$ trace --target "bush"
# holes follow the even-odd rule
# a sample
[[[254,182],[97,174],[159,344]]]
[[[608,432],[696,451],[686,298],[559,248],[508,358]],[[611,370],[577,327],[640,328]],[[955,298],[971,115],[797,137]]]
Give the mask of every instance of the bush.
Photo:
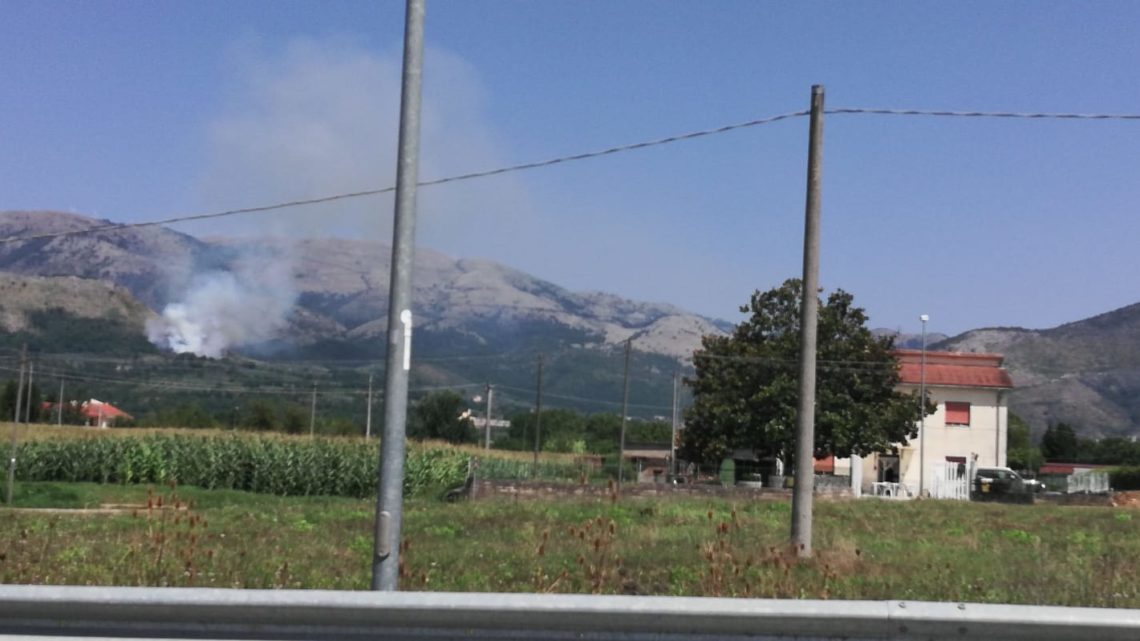
[[[23,445],[18,456],[18,479],[28,481],[83,482],[134,484],[174,482],[211,489],[231,489],[281,495],[327,495],[366,497],[374,495],[378,477],[378,456],[375,442],[322,439],[294,439],[231,435],[225,436],[155,435],[136,438],[94,438],[33,441]],[[404,495],[424,494],[463,483],[466,473],[467,456],[456,450],[437,448],[412,448],[405,461]]]
[[[1118,491],[1133,490],[1140,490],[1140,466],[1135,467],[1122,467],[1114,469],[1109,472],[1110,484],[1111,488]]]

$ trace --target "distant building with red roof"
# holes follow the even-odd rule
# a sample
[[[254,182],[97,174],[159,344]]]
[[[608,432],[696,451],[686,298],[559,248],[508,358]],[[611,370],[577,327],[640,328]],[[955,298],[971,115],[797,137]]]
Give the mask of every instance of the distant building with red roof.
[[[103,428],[108,427],[120,421],[133,420],[133,416],[107,402],[100,401],[95,398],[81,403],[79,407],[79,412],[84,418],[87,425]]]
[[[75,401],[68,402],[71,408],[68,412],[76,412],[83,418],[86,425],[103,428],[111,426],[117,422],[133,420],[134,417],[109,403],[93,399],[81,402]],[[52,402],[43,402],[42,409],[46,412],[54,412],[58,410],[59,404]]]

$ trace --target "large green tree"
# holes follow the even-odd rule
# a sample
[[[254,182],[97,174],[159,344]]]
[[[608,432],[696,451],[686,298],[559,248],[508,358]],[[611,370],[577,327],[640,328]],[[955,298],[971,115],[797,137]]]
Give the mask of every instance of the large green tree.
[[[1040,449],[1034,446],[1031,441],[1030,426],[1020,417],[1009,411],[1008,418],[1008,436],[1007,449],[1009,466],[1016,470],[1026,470],[1036,473],[1044,461]]]
[[[711,462],[738,448],[750,449],[760,457],[775,456],[792,463],[796,433],[800,340],[801,281],[792,278],[779,287],[765,292],[756,291],[741,311],[751,315],[728,335],[708,335],[702,338],[702,348],[694,353],[695,376],[685,381],[693,389],[693,404],[686,410],[681,455],[689,460]],[[814,451],[816,456],[881,453],[916,436],[920,407],[918,395],[896,392],[899,376],[891,337],[876,338],[866,327],[867,316],[848,293],[837,289],[820,305],[818,321],[817,378]],[[936,409],[928,400],[923,406],[928,415]]]
[[[429,394],[416,402],[408,416],[407,435],[416,439],[441,439],[456,443],[474,442],[476,438],[473,422],[465,413],[467,405],[463,396],[454,391],[448,390]]]
[[[1067,423],[1061,422],[1054,425],[1049,425],[1043,435],[1041,445],[1041,453],[1048,460],[1053,461],[1076,462],[1078,455],[1079,447],[1077,435],[1073,427]]]

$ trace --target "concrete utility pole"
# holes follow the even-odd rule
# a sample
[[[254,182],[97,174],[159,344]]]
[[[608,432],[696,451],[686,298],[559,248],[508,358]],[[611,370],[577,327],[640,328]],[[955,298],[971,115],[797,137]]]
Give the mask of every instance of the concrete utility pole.
[[[65,380],[61,376],[60,383],[60,387],[58,401],[57,426],[62,426],[62,420],[64,408],[64,393],[65,385],[64,387]]]
[[[534,449],[534,458],[533,463],[532,476],[537,477],[538,473],[538,463],[540,447],[541,423],[542,386],[543,380],[543,368],[544,362],[542,354],[538,355],[537,368],[536,395]]]
[[[315,421],[317,397],[317,385],[314,381],[312,392],[311,401],[310,428],[310,435],[312,438],[315,434]]]
[[[925,426],[925,372],[926,350],[926,324],[930,318],[927,314],[921,314],[920,319],[922,326],[922,332],[920,360],[920,397],[919,401],[920,421],[919,439],[920,457],[920,463],[919,496],[922,497],[925,489],[925,443],[926,439]]]
[[[489,450],[491,442],[491,426],[493,402],[493,386],[488,382],[486,385],[486,413],[485,436],[485,449]]]
[[[32,398],[34,371],[34,361],[29,363],[29,368],[27,394],[24,412],[25,412],[24,421],[25,424],[31,424],[30,418],[33,396]]]
[[[675,371],[673,377],[672,416],[671,456],[670,461],[670,474],[675,476],[677,472],[676,456],[677,452],[676,444],[678,435],[678,394],[679,372]]]
[[[21,414],[23,406],[25,374],[27,361],[27,348],[25,343],[21,349],[19,381],[17,391],[15,412],[13,421],[18,425],[21,421]]]
[[[384,429],[382,437],[374,535],[371,589],[395,592],[398,588],[399,555],[402,521],[404,464],[406,444],[406,426],[412,333],[411,288],[415,244],[416,188],[418,177],[425,0],[407,0],[404,43],[393,237],[391,258],[384,399]]]
[[[811,102],[803,266],[799,395],[791,533],[791,540],[800,557],[810,557],[812,553],[812,531],[814,476],[814,419],[815,409],[820,233],[824,90],[823,85],[813,85],[811,95]]]
[[[373,374],[370,372],[368,382],[367,402],[366,415],[366,439],[371,438],[372,411],[373,407]]]
[[[629,379],[630,358],[632,337],[626,340],[625,350],[623,384],[623,397],[621,423],[619,439],[618,482],[619,491],[624,479],[624,466],[625,440],[628,411]]]
[[[13,496],[18,447],[18,439],[17,435],[19,423],[27,348],[24,343],[21,352],[19,381],[16,398],[15,419],[11,429],[11,440],[6,491],[6,504],[11,505],[13,501]]]

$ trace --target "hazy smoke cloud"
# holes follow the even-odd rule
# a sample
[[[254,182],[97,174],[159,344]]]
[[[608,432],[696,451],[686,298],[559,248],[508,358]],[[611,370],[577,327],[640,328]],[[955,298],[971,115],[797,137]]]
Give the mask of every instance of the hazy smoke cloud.
[[[285,324],[298,297],[288,267],[288,261],[267,252],[256,251],[245,254],[226,271],[211,271],[195,275],[191,280],[184,297],[165,306],[161,315],[147,322],[147,334],[152,343],[178,353],[189,353],[212,358],[221,358],[230,349],[256,344],[271,339]]]
[[[298,39],[279,51],[247,49],[233,59],[232,90],[222,111],[207,128],[207,161],[197,189],[203,210],[252,206],[394,185],[399,111],[401,62],[398,48],[383,56],[343,40]],[[264,342],[285,325],[298,295],[288,254],[269,257],[248,255],[243,266],[180,277],[185,287],[147,328],[153,343],[178,351],[219,358],[227,350]],[[501,165],[493,131],[482,114],[485,97],[475,68],[454,54],[429,48],[426,53],[421,135],[421,180]],[[521,186],[510,176],[426,191],[419,196],[418,241],[456,255],[484,252],[494,255],[504,250],[511,237],[503,231],[507,223],[523,215],[527,200]],[[278,250],[291,238],[343,236],[390,243],[394,201],[391,194],[182,226],[185,231],[205,237],[225,235],[263,238],[271,235]]]
[[[224,111],[208,127],[208,163],[198,187],[205,209],[228,208],[315,197],[394,185],[400,93],[400,51],[382,55],[342,40],[297,39],[280,51],[246,50],[235,63],[234,90]],[[420,177],[425,179],[502,165],[495,134],[482,112],[486,97],[476,70],[461,57],[430,47],[425,53],[424,96],[422,113]],[[423,191],[419,199],[418,241],[452,253],[483,238],[502,236],[494,228],[522,215],[528,206],[524,191],[512,176]],[[298,237],[341,236],[390,242],[393,199],[387,195],[216,221],[207,226],[186,228],[195,233],[263,234],[268,229],[276,235]]]

